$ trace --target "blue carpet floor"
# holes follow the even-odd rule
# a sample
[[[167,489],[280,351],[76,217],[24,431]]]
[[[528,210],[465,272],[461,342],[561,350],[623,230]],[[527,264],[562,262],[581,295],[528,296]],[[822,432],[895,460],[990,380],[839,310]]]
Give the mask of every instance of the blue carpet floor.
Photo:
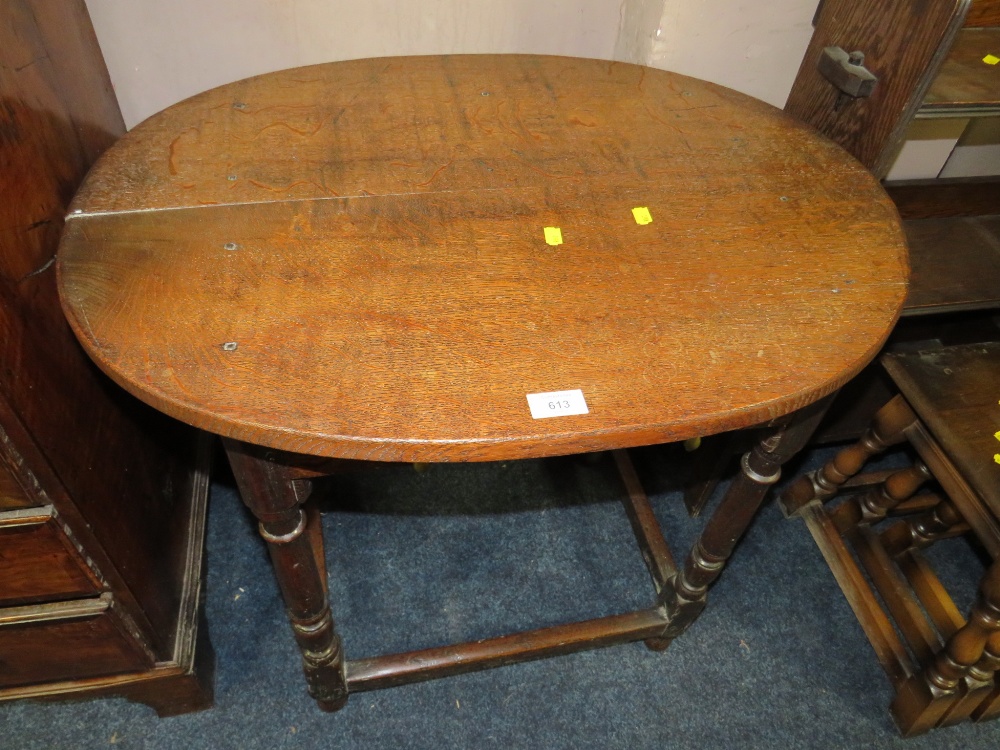
[[[911,740],[900,739],[888,715],[890,685],[802,522],[784,520],[773,502],[766,505],[715,588],[704,616],[663,654],[632,644],[387,690],[355,694],[339,714],[323,714],[307,699],[296,652],[262,545],[232,486],[223,476],[213,487],[209,518],[207,614],[218,661],[215,709],[161,720],[151,709],[119,699],[53,704],[23,702],[0,705],[0,747],[22,750],[76,748],[658,748],[983,748],[1000,746],[1000,723],[951,727]],[[617,499],[623,492],[608,455],[591,458],[460,466],[439,464],[419,473],[407,465],[341,475],[319,489],[326,499],[324,519],[334,612],[349,658],[433,645],[628,610],[652,603],[653,590]],[[689,519],[664,467],[681,454],[648,448],[635,458],[675,554],[686,551],[702,522]],[[971,551],[960,541],[945,545],[938,562],[968,598]]]

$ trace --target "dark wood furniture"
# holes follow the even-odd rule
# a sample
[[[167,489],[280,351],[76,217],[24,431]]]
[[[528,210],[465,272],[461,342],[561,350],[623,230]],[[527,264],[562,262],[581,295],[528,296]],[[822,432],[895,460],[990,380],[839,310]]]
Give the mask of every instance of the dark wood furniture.
[[[1000,115],[1000,65],[988,65],[981,59],[1000,42],[1000,3],[995,0],[878,0],[823,0],[814,21],[815,31],[784,109],[846,148],[879,178],[884,178],[898,155],[913,119],[936,117],[983,117]],[[1000,177],[966,179],[938,179],[885,184],[904,218],[912,270],[910,291],[892,342],[937,339],[945,343],[997,339],[997,326],[990,321],[1000,304]],[[878,368],[873,368],[842,394],[816,436],[826,442],[855,438],[890,394]],[[825,46],[864,51],[866,66],[880,79],[871,96],[857,99],[842,95],[819,71],[817,63]]]
[[[992,115],[995,111],[1000,70],[981,61],[971,67],[967,49],[980,49],[982,35],[995,36],[1000,14],[996,0],[879,0],[822,0],[814,20],[815,29],[785,107],[785,111],[810,124],[846,148],[879,178],[885,177],[896,158],[913,118],[960,112],[965,116]],[[832,46],[863,51],[865,66],[880,79],[869,97],[854,98],[843,94],[822,75],[817,65],[824,48]],[[980,97],[967,96],[974,90]]]
[[[906,252],[895,209],[877,182],[842,150],[771,107],[726,89],[671,73],[612,62],[553,57],[502,55],[359,60],[274,73],[214,89],[170,108],[134,129],[102,157],[73,203],[57,262],[67,318],[96,362],[118,383],[158,409],[223,437],[244,500],[259,520],[302,654],[309,690],[324,709],[338,709],[352,692],[637,639],[661,649],[690,624],[784,461],[808,438],[831,393],[860,370],[880,348],[905,298]],[[658,593],[651,607],[639,611],[479,641],[363,660],[347,660],[330,615],[320,527],[303,505],[311,479],[329,470],[324,459],[427,462],[505,460],[616,449],[671,441],[760,424],[763,434],[743,459],[741,472],[683,564],[677,566],[621,452],[617,453],[630,489],[626,505]],[[579,389],[588,409],[553,418],[533,418],[527,396]],[[549,396],[540,409],[556,412],[572,401]]]
[[[815,30],[784,109],[845,148],[880,179],[886,177],[904,142],[914,118],[952,116],[997,116],[1000,97],[1000,65],[990,66],[981,61],[1000,34],[1000,1],[986,0],[822,0],[814,19]],[[911,267],[909,291],[898,324],[888,343],[890,347],[934,340],[947,344],[998,339],[1000,332],[993,318],[1000,306],[1000,176],[968,179],[936,179],[886,183],[886,188],[904,220]],[[813,438],[813,443],[831,443],[856,439],[891,394],[891,387],[878,365],[872,365],[841,391]],[[698,515],[747,438],[736,434],[710,439],[694,456],[684,499],[691,514]],[[879,79],[870,97],[853,97],[845,95],[819,71],[823,49],[833,46],[864,52],[864,63]]]
[[[124,127],[83,1],[53,3],[13,0],[0,9],[0,375],[0,700],[120,694],[152,705],[163,715],[206,707],[211,704],[211,656],[199,627],[202,540],[208,486],[204,452],[191,429],[169,420],[124,393],[97,370],[79,346],[62,313],[56,287],[54,257],[68,202],[92,162],[123,133]]]
[[[967,719],[984,720],[1000,716],[1000,607],[1000,446],[1000,407],[996,385],[1000,382],[1000,343],[987,343],[904,354],[887,354],[881,362],[901,392],[880,410],[860,441],[840,451],[829,463],[793,484],[781,498],[786,513],[803,518],[849,601],[897,693],[890,709],[902,734],[909,736]],[[983,575],[978,598],[967,618],[963,617],[921,551],[938,540],[961,534],[971,534],[992,561]],[[906,441],[919,457],[910,466],[879,475],[856,477],[868,461],[888,446]],[[931,481],[931,491],[916,494]]]

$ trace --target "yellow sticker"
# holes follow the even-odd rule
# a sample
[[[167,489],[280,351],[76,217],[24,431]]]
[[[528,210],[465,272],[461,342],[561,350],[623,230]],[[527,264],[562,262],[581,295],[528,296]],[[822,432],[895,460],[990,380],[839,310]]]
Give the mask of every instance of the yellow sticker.
[[[544,235],[546,243],[553,246],[559,245],[563,243],[560,227],[544,227]]]
[[[1000,63],[1000,58],[992,54],[988,54],[983,58],[983,62],[989,65],[995,65]]]
[[[994,457],[994,461],[998,464],[1000,464],[1000,454],[995,454]]]
[[[631,210],[637,224],[644,225],[651,223],[652,219],[649,209],[646,207],[636,207]]]
[[[995,433],[994,436],[997,440],[1000,440],[1000,431],[999,431]]]

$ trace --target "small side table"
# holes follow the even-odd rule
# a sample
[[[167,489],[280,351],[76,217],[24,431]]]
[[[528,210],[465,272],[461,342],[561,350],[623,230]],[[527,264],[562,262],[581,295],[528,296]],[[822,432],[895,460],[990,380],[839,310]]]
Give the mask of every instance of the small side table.
[[[1000,489],[1000,342],[887,354],[880,361],[900,392],[877,413],[860,441],[840,451],[829,463],[791,485],[781,498],[785,512],[803,518],[848,600],[896,692],[890,710],[901,732],[908,737],[968,719],[979,721],[1000,717],[1000,687],[996,671],[1000,664]],[[978,597],[967,617],[962,615],[921,551],[942,539],[967,534],[975,538],[992,561],[981,578]],[[911,465],[880,475],[859,474],[869,459],[893,444],[908,443],[918,457]],[[917,493],[928,483],[932,490]]]
[[[840,149],[773,108],[725,88],[662,71],[606,61],[524,55],[484,55],[359,60],[279,72],[221,87],[178,104],[137,127],[101,159],[73,204],[57,263],[65,312],[87,351],[112,378],[158,409],[223,437],[244,500],[260,521],[302,655],[310,692],[326,710],[341,706],[351,692],[636,639],[662,649],[690,624],[783,463],[808,438],[830,395],[873,358],[892,328],[906,293],[906,248],[895,209],[876,180]],[[609,450],[674,441],[762,424],[765,433],[684,563],[676,567],[642,492],[632,491],[627,507],[657,589],[653,605],[640,611],[477,642],[349,662],[330,617],[320,527],[302,508],[310,479],[328,471],[328,459],[426,462],[507,460]]]

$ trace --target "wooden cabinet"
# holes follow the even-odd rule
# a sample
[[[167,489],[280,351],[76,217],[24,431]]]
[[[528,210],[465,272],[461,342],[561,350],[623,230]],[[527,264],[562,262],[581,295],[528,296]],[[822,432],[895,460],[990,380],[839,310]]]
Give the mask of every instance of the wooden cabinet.
[[[785,107],[787,112],[809,123],[848,150],[880,178],[885,178],[903,145],[908,129],[915,120],[946,117],[990,117],[1000,115],[1000,66],[982,58],[1000,55],[1000,0],[822,0],[814,20],[815,31]],[[933,179],[885,183],[905,222],[912,271],[910,293],[891,343],[900,346],[931,339],[949,343],[995,340],[1000,333],[993,319],[1000,302],[1000,176],[963,179]],[[889,394],[873,371],[845,391],[818,434],[821,441],[854,438]],[[864,52],[866,67],[880,79],[870,97],[855,98],[843,94],[819,72],[818,62],[827,46]]]
[[[208,487],[206,442],[194,431],[152,411],[109,382],[83,353],[63,316],[56,291],[54,258],[68,203],[90,165],[125,130],[83,1],[9,0],[0,9],[0,269],[0,699],[121,694],[153,705],[161,715],[207,707],[211,702],[211,657],[200,612],[203,538]]]

